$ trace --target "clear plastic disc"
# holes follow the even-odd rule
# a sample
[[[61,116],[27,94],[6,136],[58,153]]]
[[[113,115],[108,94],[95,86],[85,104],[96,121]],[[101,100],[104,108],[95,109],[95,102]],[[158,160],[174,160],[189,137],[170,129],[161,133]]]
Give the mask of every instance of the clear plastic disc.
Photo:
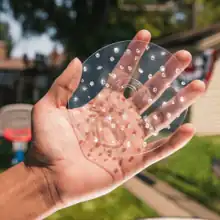
[[[178,87],[174,86],[183,69],[181,62],[172,54],[165,49],[154,44],[141,41],[133,41],[127,41],[119,42],[103,47],[90,56],[83,64],[83,72],[80,85],[71,98],[68,106],[70,110],[71,120],[81,147],[86,157],[95,160],[108,160],[110,157],[114,159],[123,156],[128,156],[146,153],[153,150],[152,145],[148,144],[150,138],[159,139],[157,137],[166,136],[174,132],[184,120],[187,110],[184,98],[178,94]]]

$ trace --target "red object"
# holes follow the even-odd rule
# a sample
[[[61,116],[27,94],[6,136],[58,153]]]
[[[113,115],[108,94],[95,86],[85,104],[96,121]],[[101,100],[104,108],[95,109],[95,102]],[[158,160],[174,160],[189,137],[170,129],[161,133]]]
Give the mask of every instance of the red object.
[[[21,129],[14,129],[8,128],[4,130],[3,134],[4,138],[5,138],[10,141],[15,142],[13,141],[24,142],[28,142],[30,141],[32,136],[31,133],[31,129],[27,128]]]

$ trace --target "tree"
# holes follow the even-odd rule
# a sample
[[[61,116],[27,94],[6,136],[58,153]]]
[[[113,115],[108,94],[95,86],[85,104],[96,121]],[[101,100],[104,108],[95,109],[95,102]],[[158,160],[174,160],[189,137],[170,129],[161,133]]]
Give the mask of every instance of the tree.
[[[0,40],[5,41],[7,44],[8,54],[6,55],[10,56],[11,51],[13,47],[13,42],[9,31],[9,27],[8,23],[0,23]]]
[[[59,40],[65,47],[66,51],[72,56],[76,55],[82,59],[88,56],[92,52],[104,45],[116,41],[128,39],[131,39],[137,30],[141,28],[146,28],[150,30],[154,36],[159,36],[164,32],[171,32],[169,18],[172,12],[158,12],[156,17],[154,11],[148,12],[142,9],[143,1],[137,0],[136,2],[139,7],[138,11],[134,12],[123,10],[120,6],[125,1],[115,0],[46,0],[48,1],[42,0],[9,0],[10,6],[14,16],[22,25],[24,33],[36,34],[46,32],[55,40]]]

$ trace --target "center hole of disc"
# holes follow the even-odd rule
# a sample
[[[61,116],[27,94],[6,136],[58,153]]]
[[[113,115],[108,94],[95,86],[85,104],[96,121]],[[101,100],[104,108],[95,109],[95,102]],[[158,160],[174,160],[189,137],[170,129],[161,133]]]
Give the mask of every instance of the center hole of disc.
[[[133,95],[137,90],[137,88],[133,85],[129,84],[122,87],[124,87],[124,96],[125,98],[129,98],[129,97],[133,96]]]

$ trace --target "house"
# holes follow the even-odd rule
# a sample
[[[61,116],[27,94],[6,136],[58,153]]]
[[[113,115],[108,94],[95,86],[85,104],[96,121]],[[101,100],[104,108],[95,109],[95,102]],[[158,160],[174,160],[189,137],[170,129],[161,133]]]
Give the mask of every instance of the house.
[[[34,60],[29,60],[25,54],[23,58],[13,58],[7,56],[7,46],[4,41],[0,41],[0,107],[5,105],[14,103],[19,102],[28,102],[34,100],[35,103],[42,95],[42,90],[47,90],[49,85],[48,79],[55,69],[59,68],[62,64],[66,58],[65,54],[60,54],[54,49],[51,54],[47,57],[37,54]]]
[[[189,121],[194,124],[198,135],[220,135],[220,67],[220,55],[219,51],[220,47],[220,23],[218,24],[213,24],[208,27],[201,30],[194,30],[182,33],[180,33],[160,39],[154,41],[161,46],[166,48],[172,52],[176,51],[180,49],[186,49],[192,52],[193,56],[193,62],[190,68],[187,69],[182,76],[183,78],[188,79],[188,83],[194,79],[199,78],[205,81],[207,85],[207,91],[190,109]],[[200,74],[198,78],[198,71],[200,71]],[[198,62],[199,57],[200,61]],[[197,64],[200,62],[200,65]]]

